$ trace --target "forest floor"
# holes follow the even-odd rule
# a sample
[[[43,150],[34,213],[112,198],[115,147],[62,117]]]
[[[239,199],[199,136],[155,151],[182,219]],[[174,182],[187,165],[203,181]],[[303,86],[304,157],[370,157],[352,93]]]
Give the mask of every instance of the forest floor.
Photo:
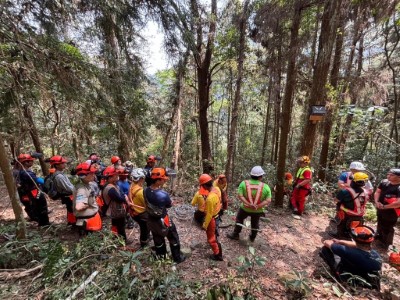
[[[248,229],[243,228],[240,241],[232,241],[225,236],[233,229],[235,210],[229,211],[223,217],[222,227],[220,231],[220,239],[223,249],[224,262],[216,262],[209,259],[211,250],[207,243],[205,232],[189,220],[174,219],[181,241],[182,248],[191,249],[190,256],[187,260],[176,267],[179,277],[186,282],[201,284],[205,291],[213,288],[221,293],[223,287],[232,294],[245,290],[249,291],[258,299],[281,299],[300,298],[301,292],[311,299],[333,299],[337,298],[372,299],[400,299],[400,279],[400,272],[395,269],[388,264],[388,252],[377,249],[383,258],[382,285],[381,292],[361,288],[353,289],[347,285],[341,286],[328,276],[327,268],[318,254],[324,240],[331,237],[326,233],[333,226],[329,219],[334,210],[334,206],[329,195],[319,194],[312,196],[306,208],[307,212],[300,220],[293,218],[289,210],[273,208],[268,208],[266,216],[261,223],[261,230],[253,244],[248,241]],[[13,212],[4,188],[0,192],[1,197],[0,208],[0,228],[14,219]],[[56,226],[64,226],[65,218],[65,207],[58,201],[51,201],[48,208],[52,210],[50,221]],[[64,231],[58,230],[56,237],[64,243],[76,243],[79,238],[78,234],[66,226]],[[258,266],[239,271],[238,269],[244,262],[239,260],[240,256],[248,257],[252,262],[262,257],[266,262],[264,266]],[[33,278],[14,281],[2,281],[0,276],[0,289],[10,284],[23,286]],[[138,245],[138,227],[127,229],[128,238],[134,240],[133,249]],[[398,224],[394,244],[400,248],[400,228]],[[175,208],[189,199],[176,198]],[[38,231],[37,227],[32,223],[28,223],[28,231]],[[252,246],[255,251],[253,256],[249,251]],[[377,226],[372,222],[366,222],[373,227]],[[345,289],[350,292],[352,296],[345,293]],[[174,208],[170,213],[174,216]],[[41,298],[39,292],[37,299]]]

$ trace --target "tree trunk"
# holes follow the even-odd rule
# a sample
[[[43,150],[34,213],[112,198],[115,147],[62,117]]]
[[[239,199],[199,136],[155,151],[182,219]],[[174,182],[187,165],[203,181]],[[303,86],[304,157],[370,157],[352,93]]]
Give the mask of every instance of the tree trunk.
[[[318,177],[323,183],[326,179],[326,173],[331,133],[333,122],[334,117],[338,108],[337,103],[338,93],[337,93],[339,73],[340,69],[344,38],[344,19],[341,15],[340,28],[336,37],[335,51],[332,68],[330,76],[330,84],[333,92],[335,92],[333,97],[327,99],[326,108],[326,113],[324,123],[322,138],[322,146],[319,161]]]
[[[227,160],[225,168],[225,173],[227,177],[227,181],[230,183],[232,179],[230,175],[233,169],[234,145],[236,141],[239,108],[241,100],[241,88],[243,72],[243,67],[245,58],[246,36],[246,27],[248,16],[248,6],[250,1],[246,0],[243,6],[243,10],[240,17],[239,26],[240,37],[239,40],[238,67],[238,74],[236,82],[236,88],[234,100],[233,105],[232,114],[229,137],[228,143],[227,156]]]
[[[6,151],[6,147],[5,147],[2,135],[0,133],[0,166],[10,199],[12,206],[16,222],[16,235],[17,239],[26,239],[26,225],[22,208],[19,202],[19,197],[17,192],[16,187],[12,173],[10,169],[10,164],[7,158]]]
[[[286,163],[287,145],[290,128],[293,98],[296,86],[297,69],[296,64],[298,49],[298,38],[301,19],[301,15],[302,9],[301,2],[297,2],[295,6],[292,21],[290,41],[288,57],[287,76],[287,80],[285,88],[285,93],[283,101],[282,111],[280,116],[281,122],[281,129],[277,165],[277,170],[275,202],[275,206],[283,206],[284,184],[284,176],[286,168]]]
[[[29,132],[31,136],[35,149],[35,151],[39,153],[43,153],[41,146],[41,144],[36,126],[34,122],[32,114],[27,103],[23,106],[23,110],[24,116],[28,124],[29,128]],[[43,175],[46,176],[48,175],[48,167],[44,160],[44,156],[40,157],[39,158],[39,163],[40,163]]]
[[[341,4],[341,0],[326,1],[322,18],[321,29],[317,58],[314,72],[311,92],[308,107],[319,104],[319,105],[324,104],[326,93],[326,86],[330,63],[331,59],[331,55],[336,35],[337,25],[338,25],[337,16]],[[303,136],[300,151],[301,155],[305,155],[312,156],[314,149],[314,144],[316,137],[316,133],[317,123],[308,120],[308,113],[307,116],[307,121],[303,132]]]

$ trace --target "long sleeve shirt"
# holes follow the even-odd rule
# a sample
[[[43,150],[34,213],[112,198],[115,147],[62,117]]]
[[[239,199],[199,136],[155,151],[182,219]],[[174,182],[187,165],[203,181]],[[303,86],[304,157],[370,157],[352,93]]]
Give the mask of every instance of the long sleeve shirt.
[[[206,231],[212,218],[216,216],[219,212],[221,209],[221,203],[220,198],[214,190],[212,190],[208,195],[206,200],[205,203],[205,211],[206,215],[203,225],[203,227]]]

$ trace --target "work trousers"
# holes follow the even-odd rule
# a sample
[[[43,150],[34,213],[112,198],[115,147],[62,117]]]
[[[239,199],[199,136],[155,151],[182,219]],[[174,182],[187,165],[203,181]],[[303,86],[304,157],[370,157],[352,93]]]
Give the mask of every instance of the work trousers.
[[[123,218],[113,219],[111,219],[112,231],[113,232],[123,237],[126,242],[127,239],[125,229],[125,217],[121,217]]]
[[[385,209],[387,210],[378,209],[377,212],[377,239],[379,240],[387,246],[391,245],[393,244],[394,232],[394,226],[396,225],[398,216],[397,215],[394,209]]]
[[[137,222],[139,226],[140,230],[140,243],[141,247],[145,247],[147,245],[149,237],[149,230],[147,224],[148,220],[148,216],[147,212],[144,212],[133,217],[133,220]]]
[[[170,218],[169,222],[169,226],[165,225],[161,218],[154,218],[149,216],[147,225],[153,236],[154,244],[156,248],[156,253],[158,256],[162,256],[166,255],[166,251],[165,238],[167,238],[169,242],[171,250],[175,247],[175,248],[180,246],[179,236],[178,235],[177,230],[174,224]]]
[[[240,207],[236,217],[236,223],[243,224],[245,219],[248,217],[252,218],[251,219],[251,225],[252,231],[251,229],[250,239],[253,240],[256,238],[258,231],[259,227],[259,223],[260,217],[264,216],[264,212],[257,213],[259,212],[247,212],[241,208]],[[234,232],[234,234],[238,234],[242,231],[242,227],[238,225],[235,225]]]
[[[212,218],[207,228],[206,232],[207,236],[207,240],[212,249],[212,250],[215,255],[219,254],[220,250],[219,251],[218,240],[219,233],[218,230],[218,224],[219,220],[214,218]]]
[[[298,188],[294,188],[292,194],[291,198],[291,202],[293,209],[297,210],[300,215],[304,212],[304,210],[307,194],[308,196],[309,191],[308,189]]]

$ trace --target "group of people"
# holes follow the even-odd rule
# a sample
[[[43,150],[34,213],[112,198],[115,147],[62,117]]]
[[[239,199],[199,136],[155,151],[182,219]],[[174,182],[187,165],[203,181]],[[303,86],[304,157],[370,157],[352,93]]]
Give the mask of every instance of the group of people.
[[[167,169],[155,166],[159,157],[149,155],[145,168],[133,168],[133,164],[128,161],[122,164],[118,156],[111,157],[111,165],[106,166],[101,163],[97,153],[92,153],[88,160],[78,165],[73,171],[80,179],[74,186],[64,173],[67,161],[64,157],[57,155],[49,159],[51,174],[43,180],[32,171],[34,158],[29,154],[18,155],[19,170],[14,172],[21,201],[29,217],[41,226],[49,225],[47,203],[43,189],[51,199],[59,199],[67,206],[67,223],[79,228],[83,233],[102,229],[102,218],[108,215],[111,219],[111,230],[120,236],[128,243],[125,230],[127,217],[133,219],[140,228],[140,244],[142,248],[148,245],[151,232],[154,243],[154,249],[157,256],[162,258],[167,255],[166,238],[168,239],[173,260],[178,263],[186,260],[180,250],[179,236],[175,224],[168,214],[168,210],[173,204],[169,195],[163,188],[169,177]],[[339,190],[336,195],[336,233],[330,233],[336,238],[324,241],[321,254],[338,277],[345,271],[371,279],[366,274],[377,272],[381,269],[381,260],[379,254],[370,247],[374,240],[380,241],[380,246],[386,249],[393,244],[394,227],[400,214],[400,169],[394,168],[387,173],[387,178],[380,183],[374,192],[364,165],[360,162],[352,162],[348,171],[344,172],[339,176],[338,185]],[[193,197],[192,205],[197,207],[193,219],[205,230],[207,239],[212,251],[211,260],[223,261],[222,245],[219,239],[219,225],[223,212],[228,208],[227,181],[225,175],[221,174],[214,179],[208,174],[202,174],[199,178],[199,189]],[[245,219],[249,217],[251,221],[249,241],[253,243],[259,231],[259,223],[265,209],[271,203],[271,188],[262,180],[265,173],[261,166],[254,166],[251,170],[249,179],[240,182],[237,193],[240,203],[233,231],[227,234],[228,239],[239,240]],[[285,174],[286,185],[285,192],[289,197],[294,217],[299,218],[304,212],[305,203],[312,188],[312,172],[309,156],[300,156],[297,161],[299,167],[294,177],[289,173]],[[378,217],[377,232],[363,224],[366,203],[371,196],[374,201]]]

